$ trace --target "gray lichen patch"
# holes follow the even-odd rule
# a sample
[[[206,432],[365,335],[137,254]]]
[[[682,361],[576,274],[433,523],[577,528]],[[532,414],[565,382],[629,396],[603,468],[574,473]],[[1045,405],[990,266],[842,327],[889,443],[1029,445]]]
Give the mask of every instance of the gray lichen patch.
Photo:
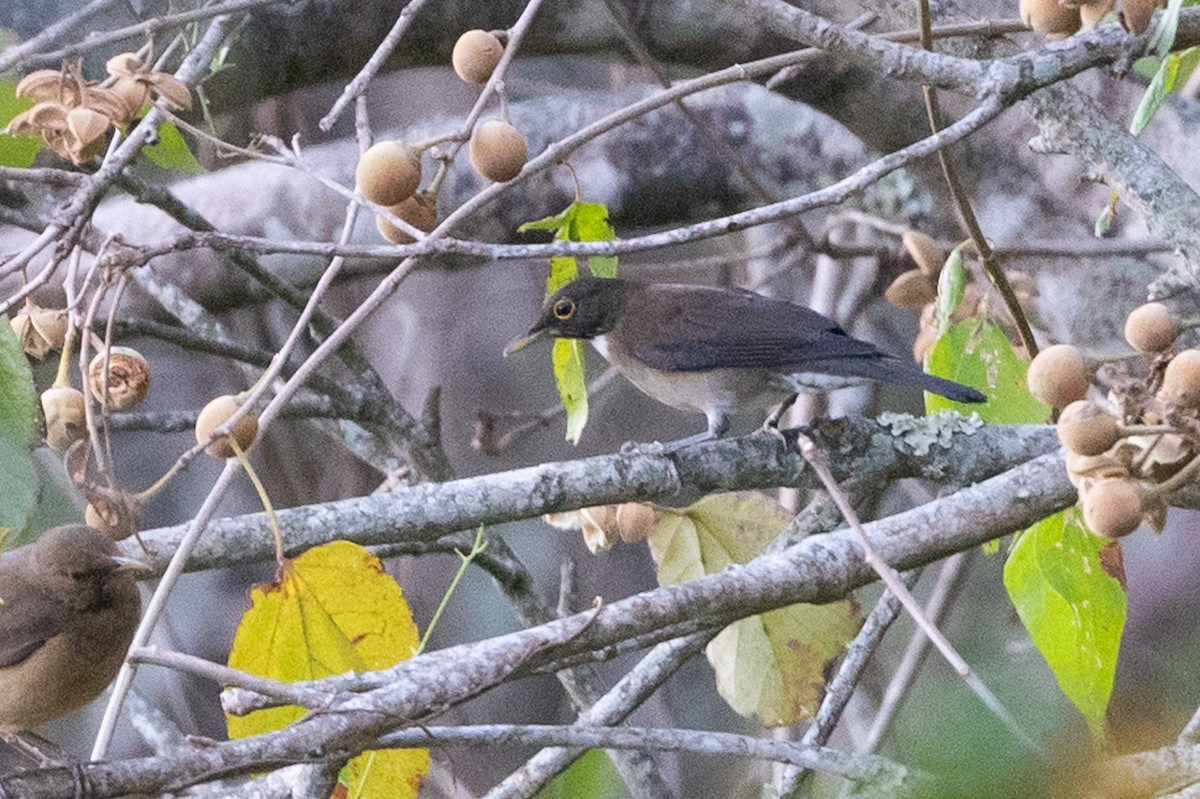
[[[885,413],[879,415],[878,422],[883,426],[891,430],[893,437],[900,439],[915,455],[922,456],[927,455],[933,446],[949,447],[955,434],[972,434],[984,426],[984,422],[977,413],[965,416],[955,411],[945,410],[923,417],[917,417],[909,414]]]

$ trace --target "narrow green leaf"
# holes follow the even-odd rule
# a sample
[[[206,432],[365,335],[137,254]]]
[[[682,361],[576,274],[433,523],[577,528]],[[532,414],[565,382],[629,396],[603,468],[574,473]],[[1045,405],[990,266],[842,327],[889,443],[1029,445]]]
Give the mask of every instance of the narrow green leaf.
[[[1167,94],[1175,88],[1181,61],[1180,55],[1172,53],[1167,55],[1161,62],[1149,86],[1143,94],[1130,125],[1130,133],[1135,136],[1139,135],[1154,117],[1164,101]]]
[[[42,148],[44,144],[40,138],[24,136],[11,136],[0,132],[0,166],[26,168],[32,165],[37,154]],[[15,97],[16,79],[0,81],[0,129],[4,128],[17,115],[31,107],[31,103],[27,99]]]
[[[29,366],[7,317],[0,315],[0,529],[18,533],[25,527],[29,516],[36,504],[38,479],[35,472],[31,450],[37,438],[37,396]]]
[[[177,127],[173,123],[167,122],[160,126],[158,133],[159,140],[156,145],[144,148],[145,155],[154,163],[163,168],[177,170],[190,175],[203,174],[203,168],[195,158]]]
[[[1103,238],[1108,234],[1115,216],[1115,205],[1110,198],[1110,202],[1106,204],[1094,225],[1093,235],[1097,238]]]
[[[928,358],[928,372],[975,388],[988,396],[985,404],[963,404],[926,392],[926,413],[949,409],[965,414],[978,413],[984,421],[1008,424],[1043,423],[1049,418],[1050,408],[1030,395],[1026,383],[1027,363],[1017,357],[1002,330],[994,324],[979,319],[968,319],[954,325],[941,336]]]
[[[571,205],[558,214],[533,221],[526,222],[518,226],[517,230],[522,233],[534,230],[548,230],[557,233],[559,230],[568,225],[571,214],[573,213],[574,205]]]
[[[1177,31],[1180,14],[1183,6],[1182,0],[1169,0],[1166,11],[1159,19],[1159,24],[1153,34],[1147,50],[1161,58],[1165,57],[1170,51],[1174,43]]]
[[[587,421],[588,411],[588,402],[584,367],[583,342],[579,340],[559,339],[554,342],[552,355],[555,378],[561,400],[567,415],[566,440],[573,444],[577,444]]]
[[[1034,642],[1055,675],[1061,689],[1083,715],[1096,738],[1104,737],[1105,715],[1112,690],[1120,641],[1126,617],[1126,596],[1119,583],[1104,570],[1098,554],[1109,542],[1087,532],[1077,521],[1075,509],[1068,509],[1041,521],[1018,538],[1004,568],[1004,583],[1018,614]]]
[[[939,322],[939,330],[944,332],[949,325],[951,316],[957,308],[965,292],[966,280],[966,273],[962,258],[961,245],[952,250],[939,274],[937,297],[937,310]]]

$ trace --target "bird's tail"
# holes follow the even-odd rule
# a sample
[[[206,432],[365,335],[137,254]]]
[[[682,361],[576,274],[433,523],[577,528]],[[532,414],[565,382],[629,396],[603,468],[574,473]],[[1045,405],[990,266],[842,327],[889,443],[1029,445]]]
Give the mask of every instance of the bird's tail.
[[[889,356],[879,358],[845,359],[835,365],[829,365],[828,372],[850,377],[859,377],[893,384],[914,386],[954,401],[966,403],[980,403],[986,401],[986,396],[977,390],[953,381],[925,373],[913,363]]]

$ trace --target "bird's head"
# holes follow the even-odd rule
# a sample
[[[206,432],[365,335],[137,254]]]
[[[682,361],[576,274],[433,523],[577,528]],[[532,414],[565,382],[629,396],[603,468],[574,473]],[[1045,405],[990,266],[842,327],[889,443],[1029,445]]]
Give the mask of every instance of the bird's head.
[[[611,331],[616,325],[630,289],[634,284],[615,278],[582,277],[566,285],[548,299],[538,320],[527,332],[510,343],[503,352],[506,356],[545,336],[557,338],[590,339]]]

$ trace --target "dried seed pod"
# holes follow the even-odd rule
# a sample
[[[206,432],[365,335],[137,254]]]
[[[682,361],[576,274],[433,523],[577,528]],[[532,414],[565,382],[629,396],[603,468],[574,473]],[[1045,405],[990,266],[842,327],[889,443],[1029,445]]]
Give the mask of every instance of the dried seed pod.
[[[1097,405],[1087,400],[1079,400],[1069,404],[1062,412],[1057,425],[1057,432],[1061,442],[1071,451],[1087,456],[1099,455],[1110,449],[1120,438],[1120,430],[1116,419]]]
[[[1064,408],[1071,403],[1085,398],[1090,384],[1090,378],[1081,352],[1075,346],[1059,344],[1040,351],[1030,364],[1027,376],[1028,389],[1037,398],[1055,408]]]
[[[1159,400],[1179,408],[1191,409],[1200,407],[1200,349],[1187,349],[1177,354],[1168,364],[1164,373],[1163,384],[1158,394]]]
[[[125,118],[129,119],[138,114],[147,100],[149,93],[149,86],[145,81],[134,77],[120,77],[109,90],[123,101],[125,112]]]
[[[495,182],[506,182],[517,176],[526,163],[527,157],[526,143],[522,135],[509,123],[498,120],[488,120],[476,128],[469,141],[469,152],[471,164],[479,175]]]
[[[1093,0],[1095,1],[1082,3],[1079,8],[1083,28],[1089,30],[1094,28],[1115,9],[1116,0]]]
[[[145,68],[144,63],[135,52],[124,52],[113,56],[106,61],[105,68],[110,75],[116,77],[133,77],[143,73]]]
[[[1081,25],[1080,13],[1078,8],[1063,7],[1057,0],[1020,0],[1019,13],[1023,22],[1037,32],[1051,38],[1063,38],[1077,32]]]
[[[1131,479],[1117,478],[1099,481],[1087,489],[1082,498],[1084,521],[1092,533],[1109,538],[1120,538],[1133,532],[1141,525],[1144,515],[1145,489],[1139,482]]]
[[[1158,0],[1123,0],[1123,16],[1124,24],[1131,33],[1138,34],[1144,33],[1148,28],[1154,12],[1159,5]]]
[[[357,188],[362,195],[378,205],[393,206],[414,195],[419,186],[421,178],[421,162],[402,140],[391,140],[376,143],[366,150],[359,159],[355,174]]]
[[[390,206],[388,210],[417,229],[428,233],[433,230],[437,222],[436,198],[426,194],[418,194],[408,198],[396,205]],[[382,237],[393,244],[407,244],[416,241],[409,234],[382,216],[377,216],[376,221],[377,229]]]
[[[184,83],[168,73],[157,72],[150,75],[148,79],[150,83],[151,90],[156,94],[170,107],[177,110],[188,110],[193,106],[189,87]]]
[[[1165,305],[1155,302],[1142,305],[1132,311],[1127,318],[1124,328],[1124,335],[1130,345],[1141,352],[1152,353],[1164,352],[1172,347],[1179,333],[1179,325]]]
[[[56,452],[63,453],[74,443],[85,438],[87,434],[85,400],[82,392],[70,386],[55,386],[44,391],[41,396],[41,403],[46,425],[46,444]]]
[[[52,350],[61,350],[64,345],[69,323],[65,311],[43,309],[37,306],[29,306],[10,319],[10,325],[16,334],[25,355],[39,360]]]
[[[902,273],[889,285],[885,292],[885,299],[891,304],[919,312],[927,305],[936,300],[936,290],[928,276],[918,269],[914,269]]]
[[[628,502],[616,506],[615,521],[616,527],[621,539],[627,543],[631,543],[645,539],[654,532],[657,514],[652,504],[637,502]]]
[[[133,534],[136,528],[136,502],[127,494],[122,492],[114,496],[97,493],[90,494],[84,514],[85,523],[103,532],[114,540],[122,540]]]
[[[244,453],[253,444],[257,436],[258,428],[257,416],[252,412],[240,418],[229,433],[224,436],[211,440],[215,431],[224,425],[242,405],[242,400],[232,395],[222,395],[209,402],[200,412],[195,427],[195,435],[198,443],[207,444],[205,452],[214,458],[225,459],[237,456],[231,438]]]
[[[452,66],[457,75],[466,83],[485,84],[490,78],[503,54],[503,46],[494,34],[476,29],[463,33],[456,42],[452,54]]]
[[[111,347],[108,359],[107,382],[104,377],[105,352],[97,353],[89,364],[89,385],[92,395],[99,401],[103,402],[106,396],[110,407],[120,410],[132,407],[143,401],[150,390],[150,367],[148,361],[136,350],[126,347]]]
[[[946,254],[933,238],[927,234],[917,230],[905,230],[901,237],[901,241],[905,249],[912,258],[919,270],[929,278],[936,280],[946,260]]]

